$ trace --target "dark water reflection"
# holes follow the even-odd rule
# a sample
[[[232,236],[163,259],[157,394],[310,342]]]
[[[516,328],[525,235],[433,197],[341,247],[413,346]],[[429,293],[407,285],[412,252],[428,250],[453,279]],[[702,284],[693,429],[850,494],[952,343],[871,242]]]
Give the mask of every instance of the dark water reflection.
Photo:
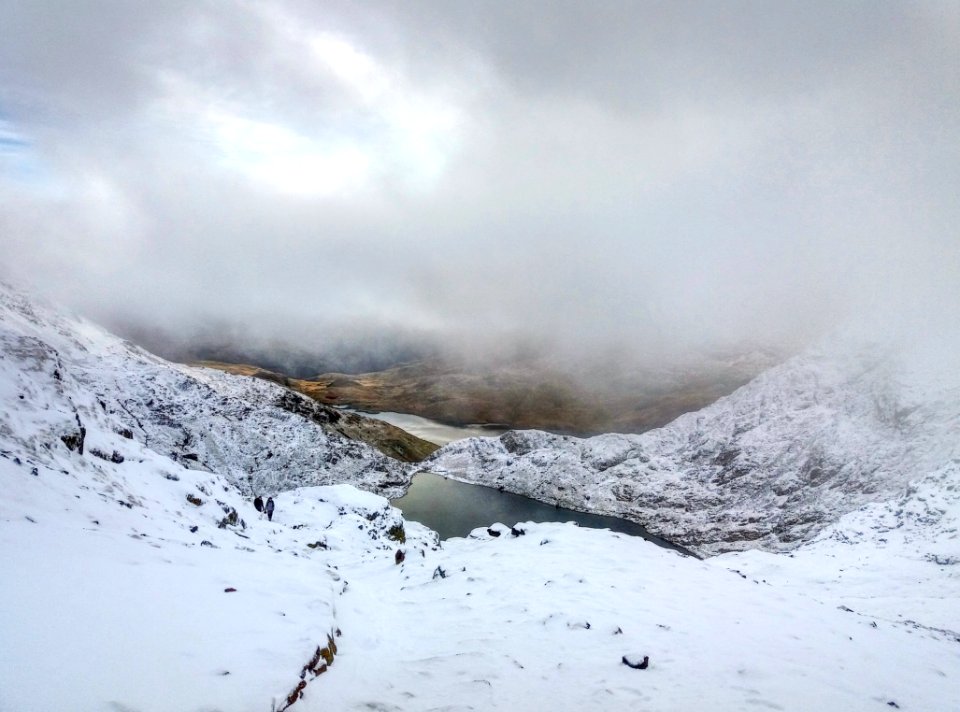
[[[471,530],[498,522],[511,526],[519,522],[575,522],[581,526],[612,531],[640,537],[667,548],[689,554],[686,550],[651,534],[642,526],[620,518],[589,514],[558,508],[529,498],[487,487],[463,483],[426,472],[415,475],[407,494],[391,502],[400,509],[406,519],[419,522],[438,532],[442,539],[467,536]]]

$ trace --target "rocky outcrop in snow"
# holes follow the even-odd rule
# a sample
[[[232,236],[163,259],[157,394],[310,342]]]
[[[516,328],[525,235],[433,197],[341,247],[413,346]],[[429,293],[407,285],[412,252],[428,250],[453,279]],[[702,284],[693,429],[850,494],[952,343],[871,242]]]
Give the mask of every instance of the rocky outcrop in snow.
[[[784,551],[812,538],[827,525],[864,504],[892,498],[910,482],[960,457],[960,387],[955,380],[934,376],[910,359],[877,348],[838,343],[802,354],[766,372],[731,395],[698,412],[684,415],[665,427],[636,436],[609,435],[580,439],[535,431],[509,432],[497,439],[480,438],[448,444],[423,464],[426,469],[467,481],[499,487],[567,507],[626,517],[673,541],[703,553],[759,548]]]
[[[401,465],[364,444],[344,436],[345,431],[356,431],[357,415],[341,413],[270,382],[169,363],[82,320],[68,318],[0,285],[0,437],[5,453],[39,464],[53,462],[53,451],[61,447],[76,450],[93,446],[112,456],[114,448],[108,443],[89,442],[86,432],[93,421],[187,467],[215,472],[233,481],[244,493],[273,493],[299,486],[347,482],[392,497],[400,493],[409,480]]]

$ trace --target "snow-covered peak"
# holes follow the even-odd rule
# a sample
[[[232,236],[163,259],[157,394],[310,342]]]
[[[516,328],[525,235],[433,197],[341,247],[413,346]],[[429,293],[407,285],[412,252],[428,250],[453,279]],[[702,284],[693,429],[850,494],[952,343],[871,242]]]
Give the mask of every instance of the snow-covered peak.
[[[607,435],[582,440],[533,431],[509,433],[498,439],[474,439],[445,446],[424,464],[427,469],[466,480],[497,486],[568,507],[628,517],[664,537],[705,553],[750,548],[791,549],[860,505],[891,498],[909,483],[960,456],[960,385],[952,375],[930,367],[930,361],[915,357],[931,351],[917,350],[911,354],[839,339],[790,359],[701,411],[685,414],[663,428],[638,435]]]

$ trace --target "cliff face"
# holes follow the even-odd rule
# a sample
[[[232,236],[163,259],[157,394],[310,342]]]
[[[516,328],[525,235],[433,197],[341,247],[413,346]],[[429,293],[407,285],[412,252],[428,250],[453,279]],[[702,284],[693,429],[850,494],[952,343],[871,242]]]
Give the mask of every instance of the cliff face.
[[[423,464],[432,471],[509,490],[569,507],[626,517],[671,540],[704,553],[755,548],[789,550],[862,505],[892,498],[909,483],[960,457],[960,388],[954,375],[928,371],[910,359],[878,348],[839,343],[809,351],[772,369],[705,409],[681,416],[667,426],[638,435],[604,435],[586,439],[558,436],[536,431],[510,432],[497,439],[475,439],[449,444]]]

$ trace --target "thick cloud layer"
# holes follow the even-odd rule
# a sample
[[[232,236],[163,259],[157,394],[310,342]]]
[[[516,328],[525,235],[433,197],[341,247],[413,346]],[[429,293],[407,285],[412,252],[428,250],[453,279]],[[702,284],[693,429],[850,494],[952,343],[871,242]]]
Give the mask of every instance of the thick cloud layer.
[[[4,3],[0,15],[0,276],[34,284],[101,320],[156,339],[293,345],[313,352],[354,343],[409,349],[440,344],[473,353],[499,353],[520,347],[662,358],[698,348],[750,344],[795,346],[843,323],[887,330],[957,329],[960,300],[960,12],[954,3],[437,2]]]

